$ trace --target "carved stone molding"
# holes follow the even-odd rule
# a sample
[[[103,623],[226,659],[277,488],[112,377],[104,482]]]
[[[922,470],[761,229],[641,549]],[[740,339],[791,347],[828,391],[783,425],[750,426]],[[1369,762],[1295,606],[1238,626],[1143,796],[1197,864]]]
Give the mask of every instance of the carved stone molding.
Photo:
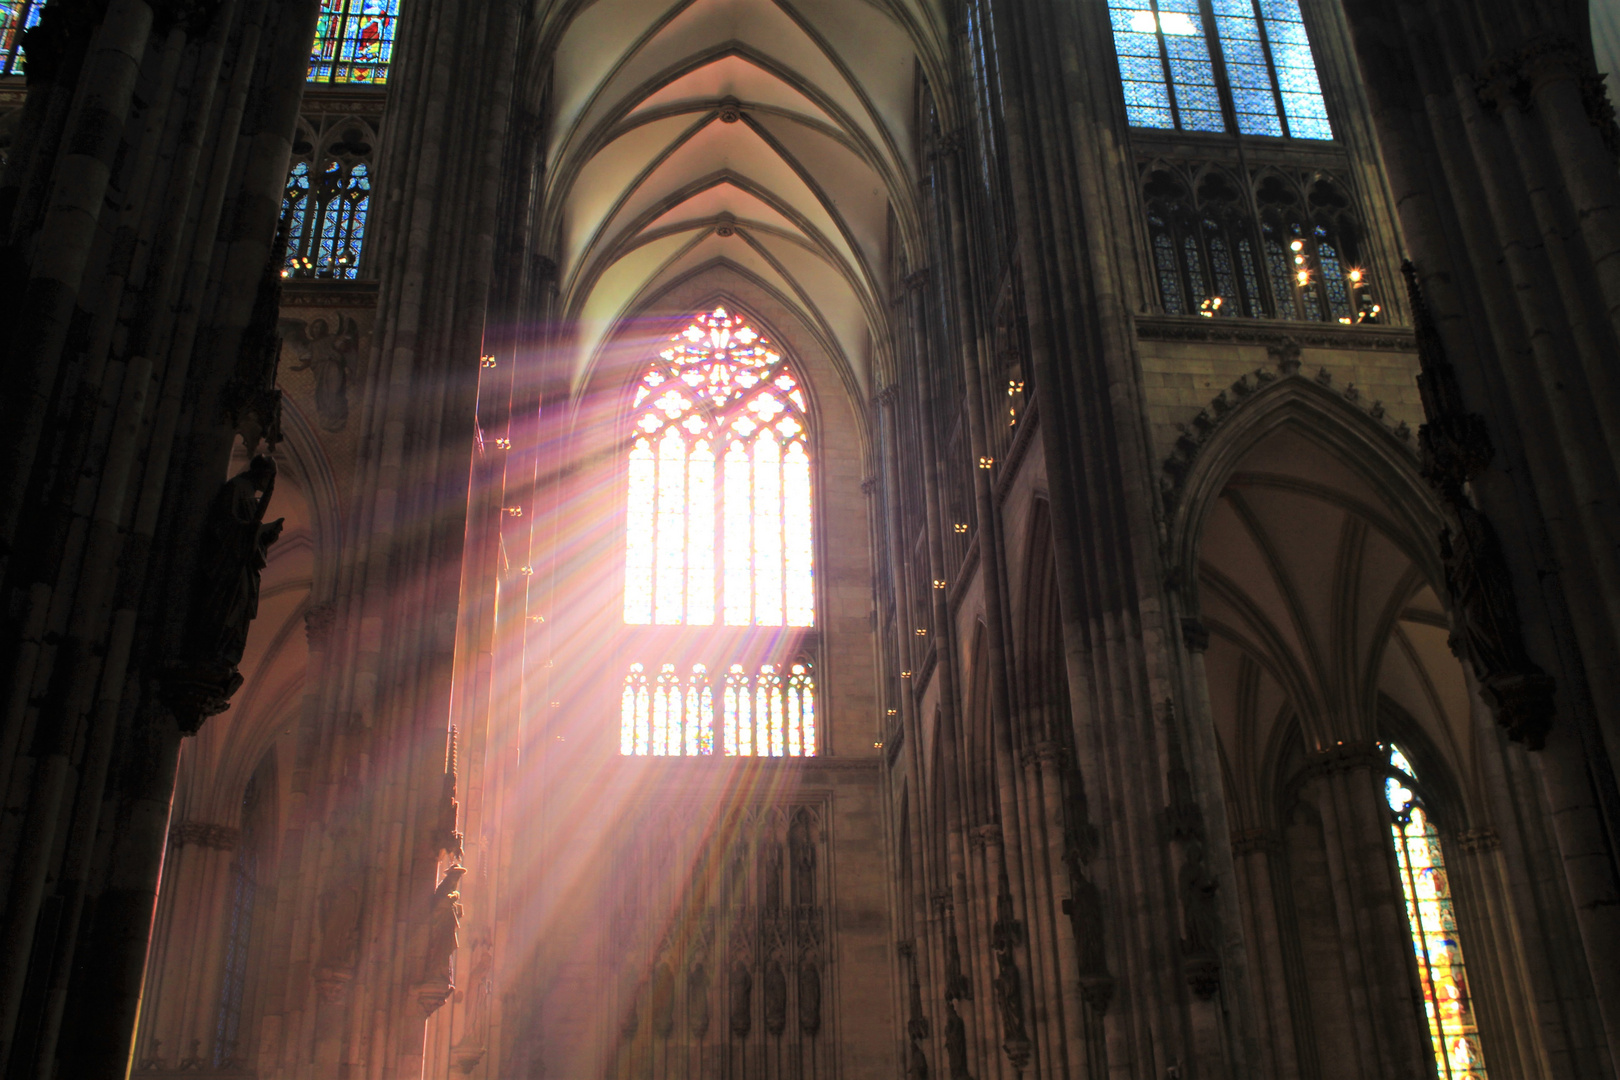
[[[1376,742],[1351,742],[1337,744],[1319,751],[1309,757],[1306,772],[1315,775],[1328,775],[1360,769],[1382,770],[1387,766],[1389,754],[1387,749]]]
[[[177,847],[192,845],[224,851],[235,850],[240,838],[240,829],[231,826],[204,822],[184,821],[171,826],[169,836],[171,845]]]
[[[1615,112],[1604,85],[1604,76],[1595,69],[1589,53],[1567,37],[1550,36],[1533,39],[1511,54],[1494,59],[1476,79],[1476,92],[1480,103],[1488,110],[1499,111],[1508,107],[1527,112],[1538,90],[1557,82],[1573,82],[1579,90],[1587,117],[1612,154],[1620,149],[1620,134],[1615,125]]]
[[[1248,829],[1235,831],[1231,834],[1230,843],[1234,855],[1239,857],[1256,852],[1273,854],[1280,850],[1280,838],[1274,831],[1266,829]]]
[[[1003,840],[1001,827],[996,824],[988,824],[975,827],[969,830],[967,835],[969,847],[975,850],[983,850],[990,846],[1000,846]]]
[[[330,632],[335,622],[337,610],[336,602],[327,602],[310,607],[305,614],[306,639],[311,650],[324,650],[329,642]]]
[[[1348,327],[1325,323],[1306,323],[1163,315],[1138,315],[1135,319],[1137,335],[1140,340],[1221,344],[1262,345],[1269,347],[1321,348],[1338,350],[1411,352],[1417,347],[1413,332],[1407,328],[1384,325]]]
[[[316,970],[314,981],[319,1002],[328,1005],[341,1005],[347,1001],[349,989],[353,982],[354,976],[353,972],[345,969],[323,967]]]
[[[1169,456],[1161,463],[1161,490],[1168,512],[1179,503],[1184,485],[1202,451],[1224,422],[1246,401],[1261,391],[1286,381],[1307,378],[1299,370],[1296,339],[1291,337],[1276,343],[1271,350],[1278,370],[1261,368],[1244,375],[1216,396],[1187,423],[1179,425],[1180,433]],[[1410,450],[1412,433],[1404,420],[1392,425],[1382,401],[1364,402],[1360,391],[1352,382],[1337,392],[1339,396],[1379,423],[1390,435]],[[1312,379],[1317,386],[1330,391],[1334,389],[1332,373],[1321,367]]]
[[[1036,766],[1044,767],[1052,766],[1060,770],[1067,766],[1069,759],[1068,749],[1054,740],[1042,740],[1024,749],[1021,753],[1021,762],[1025,767]]]
[[[1489,852],[1499,850],[1501,846],[1500,836],[1495,829],[1487,827],[1457,832],[1455,839],[1459,847],[1466,853]]]

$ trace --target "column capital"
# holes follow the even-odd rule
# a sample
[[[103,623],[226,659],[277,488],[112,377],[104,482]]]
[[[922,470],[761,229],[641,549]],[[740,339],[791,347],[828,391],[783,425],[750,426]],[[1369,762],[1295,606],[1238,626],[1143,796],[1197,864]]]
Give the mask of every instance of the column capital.
[[[204,822],[184,821],[172,826],[170,830],[170,842],[172,846],[179,847],[194,845],[225,851],[234,850],[240,840],[240,830],[231,826]]]

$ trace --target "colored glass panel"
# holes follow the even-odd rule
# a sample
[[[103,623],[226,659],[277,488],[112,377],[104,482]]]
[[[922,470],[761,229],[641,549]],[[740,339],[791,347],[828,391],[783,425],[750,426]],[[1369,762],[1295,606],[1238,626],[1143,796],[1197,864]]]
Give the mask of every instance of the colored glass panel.
[[[1290,135],[1295,138],[1332,139],[1333,134],[1298,0],[1258,0]]]
[[[371,85],[386,84],[398,17],[399,0],[322,0],[311,55],[309,80],[314,82]]]
[[[369,168],[364,162],[348,164],[333,159],[317,176],[306,161],[294,163],[284,192],[283,213],[292,215],[285,276],[336,279],[357,278],[371,191]]]
[[[704,664],[695,664],[684,677],[673,664],[662,664],[658,674],[650,681],[641,663],[632,664],[621,689],[621,754],[628,756],[697,756],[714,754],[716,709],[720,712],[722,752],[725,756],[814,756],[817,752],[815,685],[811,661],[801,658],[788,665],[763,664],[752,674],[740,664],[732,664],[724,679],[716,703],[716,690]]]
[[[26,69],[26,59],[22,41],[22,32],[38,23],[45,0],[0,0],[0,74],[23,74]]]
[[[1239,129],[1243,134],[1280,136],[1284,133],[1278,110],[1278,103],[1259,23],[1250,0],[1212,0],[1217,31]]]
[[[1157,220],[1150,218],[1150,226],[1157,226],[1152,235],[1155,266],[1164,311],[1168,314],[1182,314],[1186,310],[1177,262],[1174,241],[1167,229]]]
[[[1391,745],[1389,763],[1393,773],[1385,781],[1387,803],[1395,817],[1392,834],[1438,1074],[1441,1080],[1487,1080],[1482,1044],[1474,1014],[1439,835],[1409,781],[1415,784],[1415,771],[1400,749]]]
[[[1110,19],[1128,120],[1131,126],[1217,132],[1229,130],[1219,86],[1224,81],[1238,130],[1244,134],[1319,139],[1333,138],[1298,0],[1109,0]],[[1206,20],[1212,21],[1222,58],[1218,73],[1205,35]]]
[[[694,647],[709,648],[705,641],[730,641],[726,648],[747,648],[753,629],[814,626],[814,545],[806,395],[780,354],[741,318],[721,309],[700,315],[664,349],[634,390],[627,481],[624,622],[638,627],[730,627],[729,636],[695,639]],[[628,755],[692,755],[716,753],[716,735],[726,756],[814,754],[813,684],[807,662],[784,685],[779,664],[694,666],[688,675],[665,663],[648,695],[639,689],[647,678],[637,666],[626,679],[621,708],[621,752]],[[716,688],[708,670],[727,671]]]

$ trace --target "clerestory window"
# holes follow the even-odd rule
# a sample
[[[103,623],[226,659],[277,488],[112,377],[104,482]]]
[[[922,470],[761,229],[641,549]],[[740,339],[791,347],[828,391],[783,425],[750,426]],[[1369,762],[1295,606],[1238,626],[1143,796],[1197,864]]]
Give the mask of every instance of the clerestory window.
[[[1298,0],[1108,0],[1129,124],[1140,127],[1326,140],[1333,134]]]
[[[321,0],[308,77],[310,82],[358,85],[383,85],[387,80],[399,11],[399,0]]]
[[[1394,817],[1391,829],[1437,1069],[1439,1080],[1487,1080],[1483,1051],[1468,982],[1439,834],[1422,802],[1414,769],[1405,754],[1393,744],[1389,748],[1386,799]]]
[[[630,755],[810,756],[817,752],[813,649],[815,613],[812,455],[806,393],[784,357],[741,316],[718,308],[696,316],[645,371],[634,392],[628,449],[623,614],[631,654],[621,692],[621,754]]]
[[[37,25],[46,0],[0,0],[0,75],[22,75],[25,71],[25,56],[22,38],[22,31]]]
[[[344,138],[329,148],[330,155],[318,170],[309,159],[293,163],[284,194],[283,215],[291,218],[285,277],[349,280],[358,277],[371,191],[370,165],[362,157],[369,154],[372,146],[358,130],[345,133]]]

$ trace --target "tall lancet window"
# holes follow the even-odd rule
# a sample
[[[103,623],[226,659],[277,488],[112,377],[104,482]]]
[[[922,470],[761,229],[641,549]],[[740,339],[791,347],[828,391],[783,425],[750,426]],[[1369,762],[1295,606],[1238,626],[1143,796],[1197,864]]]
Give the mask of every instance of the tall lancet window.
[[[1392,832],[1439,1080],[1486,1080],[1487,1073],[1465,967],[1439,835],[1417,792],[1416,774],[1403,751],[1391,745],[1385,795],[1395,818]]]
[[[783,356],[740,316],[721,308],[695,317],[646,370],[635,390],[628,450],[623,619],[634,656],[624,677],[621,700],[621,752],[626,755],[808,756],[816,752],[813,632],[815,617],[812,451],[805,393]]]

